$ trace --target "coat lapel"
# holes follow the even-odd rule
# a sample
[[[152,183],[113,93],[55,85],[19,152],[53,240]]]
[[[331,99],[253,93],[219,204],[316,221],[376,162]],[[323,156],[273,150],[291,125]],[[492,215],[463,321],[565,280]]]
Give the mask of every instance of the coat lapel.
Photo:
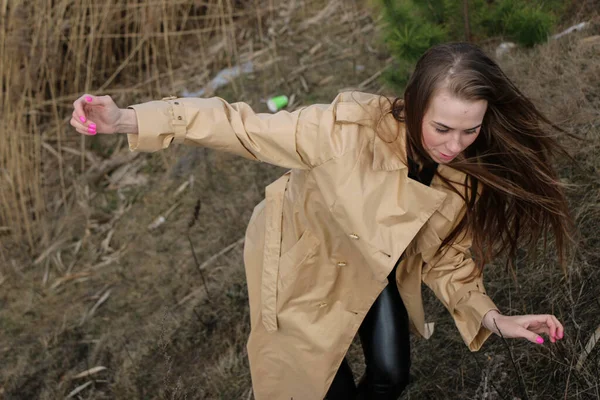
[[[338,193],[336,207],[339,221],[354,221],[349,228],[367,232],[366,238],[371,238],[370,244],[388,257],[377,257],[376,262],[372,267],[376,269],[375,274],[378,279],[385,280],[397,260],[431,215],[442,206],[446,193],[408,178],[408,171],[405,152],[394,149],[404,149],[405,134],[405,124],[398,122],[389,112],[382,117],[382,108],[378,105],[360,104],[351,101],[337,103],[335,122],[357,124],[371,128],[373,132],[370,149],[372,149],[371,171],[360,177],[354,185],[349,184]],[[357,193],[363,194],[363,204],[373,204],[364,211],[365,215],[358,215],[353,210]],[[372,210],[376,204],[377,211]],[[365,186],[362,182],[370,182]],[[372,214],[368,219],[366,214]]]
[[[358,124],[372,129],[372,181],[386,188],[381,188],[380,205],[381,211],[372,230],[377,230],[380,235],[370,235],[382,239],[373,243],[391,258],[379,257],[380,264],[375,263],[372,267],[376,269],[375,274],[380,279],[386,279],[398,258],[418,234],[435,236],[435,232],[426,231],[420,232],[431,216],[437,211],[445,218],[451,221],[456,217],[456,195],[444,186],[438,177],[434,177],[430,187],[408,178],[408,170],[405,149],[406,132],[404,124],[399,122],[389,113],[382,118],[382,108],[378,105],[350,102],[339,102],[336,108],[336,122]],[[397,270],[396,281],[399,291],[408,310],[415,328],[424,338],[429,338],[433,332],[433,323],[425,323],[421,289],[423,254],[415,241],[414,246]],[[439,165],[438,172],[451,180],[457,181],[465,177],[448,166]],[[391,198],[387,195],[392,194],[396,196]]]

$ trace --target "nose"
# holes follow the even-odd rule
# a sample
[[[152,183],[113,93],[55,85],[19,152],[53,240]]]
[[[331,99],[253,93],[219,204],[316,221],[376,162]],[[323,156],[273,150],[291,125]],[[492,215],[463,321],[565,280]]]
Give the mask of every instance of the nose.
[[[462,150],[462,145],[461,145],[459,137],[452,137],[448,142],[446,146],[448,150],[452,152],[452,154],[457,154],[461,152]]]

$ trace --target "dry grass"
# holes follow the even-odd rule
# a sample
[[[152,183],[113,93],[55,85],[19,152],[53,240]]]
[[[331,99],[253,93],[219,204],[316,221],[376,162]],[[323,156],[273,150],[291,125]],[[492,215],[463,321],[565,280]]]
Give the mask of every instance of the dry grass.
[[[68,397],[86,399],[251,399],[250,380],[245,350],[249,321],[240,241],[253,206],[263,198],[263,187],[281,173],[279,169],[203,149],[177,147],[152,155],[129,155],[122,137],[82,138],[67,127],[69,104],[83,91],[111,93],[121,105],[203,87],[222,68],[253,60],[256,70],[216,93],[229,100],[242,99],[264,112],[263,98],[282,93],[295,96],[294,106],[331,99],[340,89],[352,87],[374,92],[386,90],[375,78],[387,64],[388,55],[378,43],[374,18],[358,2],[337,0],[255,1],[214,0],[194,9],[188,1],[105,2],[59,1],[9,2],[0,27],[3,118],[0,139],[0,222],[0,262],[0,399],[56,399]],[[403,398],[554,399],[598,399],[600,362],[598,345],[576,366],[600,320],[597,228],[600,223],[599,140],[600,76],[597,47],[578,47],[578,38],[600,33],[596,24],[586,32],[525,52],[515,52],[501,62],[504,68],[550,117],[587,140],[573,144],[573,152],[583,169],[561,163],[561,176],[575,186],[569,195],[580,231],[580,243],[567,280],[563,277],[552,254],[544,254],[533,264],[521,262],[516,283],[499,267],[489,266],[487,288],[504,312],[552,312],[567,324],[564,344],[538,346],[492,338],[481,353],[470,354],[436,299],[427,298],[431,317],[438,322],[432,341],[414,340],[413,383]],[[351,360],[358,377],[362,371],[361,349],[357,342],[351,349]],[[207,281],[208,295],[186,237],[189,233]],[[188,227],[198,200],[203,204],[193,227]],[[167,219],[162,225],[148,229],[160,214]],[[584,3],[590,11],[599,4],[589,0]]]
[[[108,90],[122,102],[145,98],[154,98],[177,92],[191,83],[205,84],[211,69],[240,62],[240,51],[253,51],[252,45],[263,48],[263,43],[245,42],[251,49],[238,48],[240,31],[234,31],[234,24],[263,26],[261,21],[273,13],[274,2],[256,2],[251,8],[233,0],[215,0],[204,2],[151,0],[101,1],[80,0],[36,1],[27,2],[11,0],[2,2],[0,32],[0,90],[2,94],[2,122],[0,140],[2,183],[0,189],[0,227],[27,246],[23,248],[34,254],[39,245],[48,245],[59,233],[47,222],[47,211],[67,213],[70,206],[71,182],[93,164],[87,154],[89,146],[84,137],[76,137],[65,129],[71,103],[82,92],[101,93]]]

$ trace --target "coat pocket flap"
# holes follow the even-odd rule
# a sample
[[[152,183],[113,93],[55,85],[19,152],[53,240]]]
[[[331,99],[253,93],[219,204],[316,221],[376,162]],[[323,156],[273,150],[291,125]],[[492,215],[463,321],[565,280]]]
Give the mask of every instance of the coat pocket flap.
[[[315,253],[315,250],[320,242],[309,230],[305,230],[295,244],[287,251],[281,255],[279,262],[279,269],[278,290],[283,290],[289,280],[295,276],[294,271],[302,265],[306,259]]]

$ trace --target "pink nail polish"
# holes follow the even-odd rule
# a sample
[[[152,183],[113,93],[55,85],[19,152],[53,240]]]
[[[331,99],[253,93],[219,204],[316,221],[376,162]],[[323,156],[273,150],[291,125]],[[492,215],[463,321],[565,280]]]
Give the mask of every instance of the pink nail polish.
[[[84,116],[80,116],[80,121],[83,123],[85,123],[86,120]]]
[[[86,96],[85,99],[87,102],[91,102],[92,101],[92,97],[88,96]]]
[[[96,130],[90,127],[89,126],[88,131],[90,134],[96,134]]]
[[[95,130],[96,128],[96,124],[92,123],[88,126],[92,129]]]
[[[536,342],[540,344],[544,343],[544,339],[541,337],[537,337],[536,341],[538,341]]]

